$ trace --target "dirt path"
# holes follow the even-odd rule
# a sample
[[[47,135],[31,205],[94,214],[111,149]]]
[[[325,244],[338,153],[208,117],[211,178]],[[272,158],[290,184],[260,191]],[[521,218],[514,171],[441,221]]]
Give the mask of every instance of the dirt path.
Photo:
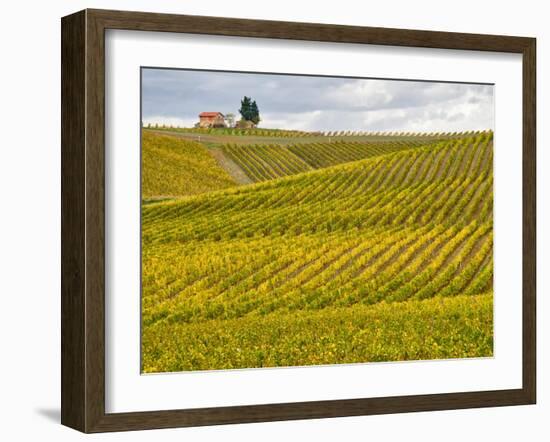
[[[237,183],[242,184],[249,184],[253,182],[236,163],[226,156],[222,150],[218,148],[211,148],[206,150],[214,157],[217,162],[224,170],[228,172],[230,176],[234,178]]]

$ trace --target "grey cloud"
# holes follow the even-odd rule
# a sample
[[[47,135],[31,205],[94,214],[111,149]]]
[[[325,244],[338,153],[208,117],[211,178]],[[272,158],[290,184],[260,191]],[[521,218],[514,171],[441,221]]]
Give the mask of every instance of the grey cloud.
[[[455,122],[463,120],[465,118],[465,114],[461,112],[458,112],[447,117],[447,120],[450,122]]]
[[[423,130],[463,130],[493,128],[493,86],[466,84],[303,76],[254,74],[179,70],[143,69],[142,74],[142,108],[144,121],[158,120],[191,122],[197,120],[198,113],[205,111],[237,112],[243,95],[252,96],[258,103],[263,121],[261,126],[315,130]]]

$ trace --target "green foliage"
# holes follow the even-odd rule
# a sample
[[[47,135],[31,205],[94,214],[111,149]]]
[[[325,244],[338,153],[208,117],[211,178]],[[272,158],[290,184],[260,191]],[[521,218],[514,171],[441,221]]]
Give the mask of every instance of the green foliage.
[[[231,187],[237,184],[223,169],[219,167],[214,159],[201,144],[181,139],[171,136],[159,135],[145,131],[142,134],[142,195],[143,199],[192,195],[209,191]]]
[[[250,107],[250,111],[251,117],[250,121],[251,121],[257,125],[261,121],[260,118],[259,109],[257,105],[256,101],[253,101]]]
[[[251,121],[257,125],[260,121],[260,116],[258,107],[256,101],[252,101],[250,97],[244,96],[241,102],[241,106],[239,110],[243,120],[247,121]]]

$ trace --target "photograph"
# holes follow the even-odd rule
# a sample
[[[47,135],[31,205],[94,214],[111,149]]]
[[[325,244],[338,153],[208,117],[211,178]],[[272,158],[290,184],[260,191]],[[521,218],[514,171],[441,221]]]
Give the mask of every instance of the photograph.
[[[493,357],[493,172],[494,84],[367,78],[141,67],[141,372],[150,373],[473,358]]]

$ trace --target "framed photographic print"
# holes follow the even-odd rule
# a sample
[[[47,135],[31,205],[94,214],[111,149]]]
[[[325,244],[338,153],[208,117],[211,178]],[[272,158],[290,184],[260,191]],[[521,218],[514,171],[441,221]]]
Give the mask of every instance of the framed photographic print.
[[[99,10],[87,10],[62,18],[62,423],[84,433],[527,404],[536,403],[535,309],[535,132],[535,40],[531,38]]]

